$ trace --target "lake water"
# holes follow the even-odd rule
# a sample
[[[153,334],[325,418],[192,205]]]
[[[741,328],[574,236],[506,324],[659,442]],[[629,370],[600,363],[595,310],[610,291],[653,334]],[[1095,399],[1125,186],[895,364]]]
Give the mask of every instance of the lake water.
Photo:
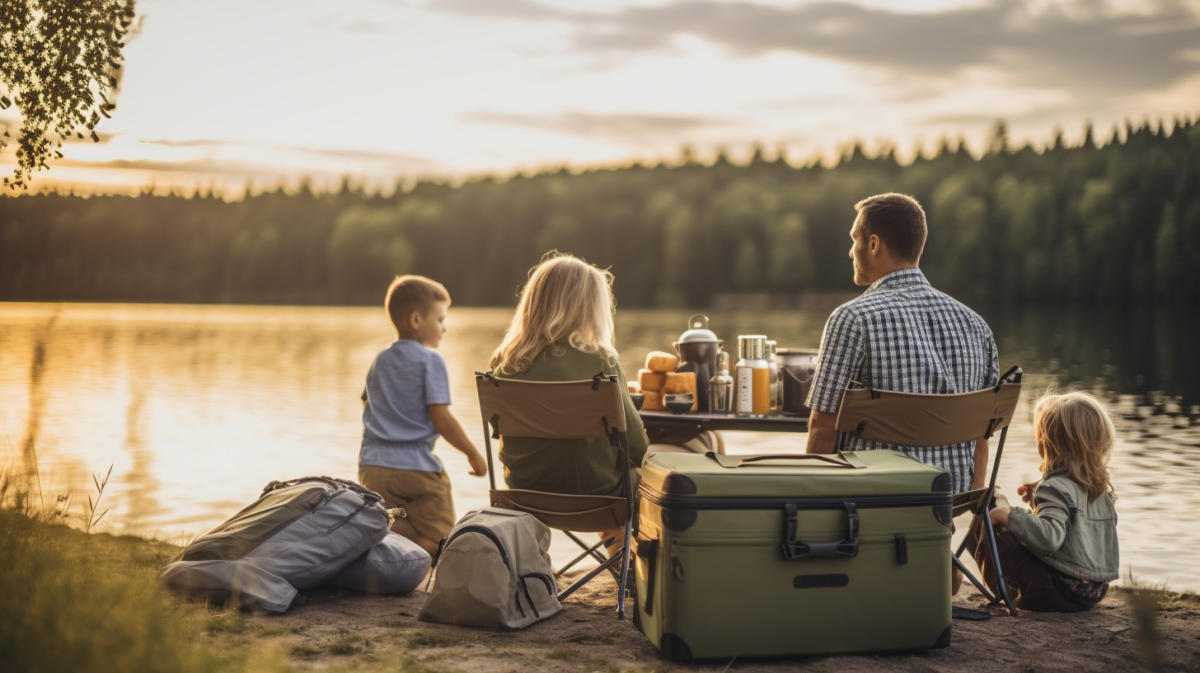
[[[381,308],[0,303],[0,465],[11,487],[28,475],[31,492],[52,510],[58,495],[72,495],[70,519],[80,526],[94,488],[91,475],[113,471],[99,508],[111,507],[99,530],[155,536],[181,543],[222,521],[255,498],[268,481],[311,474],[355,478],[364,375],[374,355],[393,339]],[[1195,317],[1163,313],[1095,315],[1082,311],[983,311],[997,335],[1002,369],[1019,363],[1026,371],[1024,392],[1006,446],[999,482],[1014,503],[1016,485],[1036,479],[1038,462],[1030,428],[1032,401],[1043,391],[1081,389],[1098,394],[1111,406],[1119,437],[1111,466],[1118,502],[1123,576],[1180,590],[1200,591],[1200,530],[1192,516],[1200,507],[1200,371],[1194,336],[1200,328]],[[449,368],[454,412],[477,445],[484,446],[471,371],[482,368],[512,314],[509,309],[452,308],[442,349]],[[788,347],[817,346],[829,305],[786,310],[710,312],[713,329],[729,343],[737,333],[766,333]],[[686,326],[688,311],[620,310],[617,321],[618,345],[626,371],[634,371],[648,350],[666,349]],[[451,474],[459,513],[486,504],[487,480],[469,476],[462,455],[440,442],[438,452]],[[805,436],[770,433],[727,433],[729,452],[801,452]],[[556,540],[555,556],[571,551]]]

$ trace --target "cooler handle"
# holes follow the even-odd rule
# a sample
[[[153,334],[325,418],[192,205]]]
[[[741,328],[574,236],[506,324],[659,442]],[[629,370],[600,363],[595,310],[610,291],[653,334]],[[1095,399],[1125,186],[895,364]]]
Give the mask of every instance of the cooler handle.
[[[780,548],[786,561],[819,557],[823,558],[834,557],[852,558],[857,556],[859,547],[858,537],[859,527],[859,518],[855,503],[845,501],[843,505],[847,516],[847,533],[845,538],[837,541],[806,543],[796,540],[798,506],[792,502],[785,506],[785,520],[783,541]]]
[[[855,469],[867,467],[850,454],[839,452],[835,454],[765,454],[746,456],[730,456],[708,452],[706,455],[725,468],[748,467],[753,467],[755,462],[771,460],[792,460],[825,462],[841,467]],[[735,464],[730,464],[735,458],[739,462]]]

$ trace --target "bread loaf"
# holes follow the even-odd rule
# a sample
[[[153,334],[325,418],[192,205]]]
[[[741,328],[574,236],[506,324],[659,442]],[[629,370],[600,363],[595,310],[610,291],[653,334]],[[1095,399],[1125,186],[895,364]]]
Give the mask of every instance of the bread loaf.
[[[667,374],[653,371],[649,369],[644,368],[638,370],[638,384],[642,391],[660,391],[663,387],[666,380]]]
[[[676,393],[696,393],[696,376],[694,372],[673,372],[665,374],[665,381],[662,390],[665,394]]]
[[[639,384],[634,382],[627,382],[627,388],[630,393],[635,393],[640,392]]]
[[[643,390],[644,397],[641,409],[649,411],[661,411],[665,409],[662,399],[662,395],[659,391]]]
[[[661,351],[652,351],[646,357],[645,367],[651,371],[663,373],[674,372],[678,364],[678,358],[674,355]]]

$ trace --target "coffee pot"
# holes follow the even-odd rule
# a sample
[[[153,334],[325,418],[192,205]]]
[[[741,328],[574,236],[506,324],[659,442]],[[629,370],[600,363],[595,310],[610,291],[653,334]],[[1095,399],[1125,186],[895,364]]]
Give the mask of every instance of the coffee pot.
[[[717,338],[714,332],[708,329],[709,319],[706,315],[698,314],[690,317],[688,321],[689,327],[673,345],[680,361],[677,371],[690,371],[696,374],[697,409],[707,411],[709,407],[709,380],[718,373],[718,360],[723,341]]]

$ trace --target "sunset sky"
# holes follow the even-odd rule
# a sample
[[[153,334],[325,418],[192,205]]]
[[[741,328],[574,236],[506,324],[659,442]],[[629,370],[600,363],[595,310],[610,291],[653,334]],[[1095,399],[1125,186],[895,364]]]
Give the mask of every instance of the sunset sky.
[[[903,157],[945,135],[964,135],[976,149],[997,117],[1008,121],[1013,139],[1045,143],[1059,124],[1076,141],[1089,118],[1104,139],[1115,121],[1200,114],[1200,1],[958,2],[947,0],[789,2],[690,0],[619,2],[547,0],[253,0],[139,0],[142,30],[129,44],[118,110],[100,125],[101,144],[71,144],[53,170],[35,175],[35,188],[74,183],[100,190],[205,185],[238,190],[252,178],[259,187],[309,175],[319,184],[332,184],[346,174],[376,186],[420,176],[457,177],[543,168],[676,159],[686,143],[702,158],[724,146],[736,160],[760,142],[771,153],[784,146],[793,162],[832,152],[849,140],[896,141]],[[12,147],[0,159],[12,166]]]

